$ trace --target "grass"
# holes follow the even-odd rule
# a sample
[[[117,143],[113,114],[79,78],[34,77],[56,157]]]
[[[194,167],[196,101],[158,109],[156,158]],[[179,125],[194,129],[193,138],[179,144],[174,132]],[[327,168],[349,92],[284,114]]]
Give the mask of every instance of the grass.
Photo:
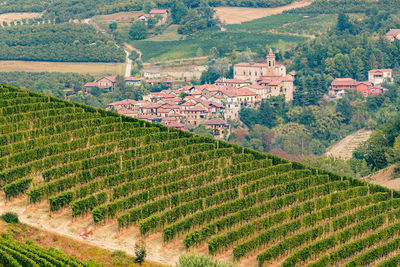
[[[148,40],[136,41],[131,42],[132,45],[142,51],[143,55],[142,59],[145,61],[157,61],[195,57],[199,48],[202,50],[204,55],[207,55],[210,49],[214,47],[230,51],[234,48],[240,51],[243,51],[247,48],[254,50],[267,46],[283,48],[288,48],[295,45],[300,42],[304,41],[308,38],[300,36],[291,36],[282,34],[264,33],[238,32],[215,32],[213,33],[205,33],[192,38],[178,41],[152,41]]]
[[[233,24],[225,26],[227,29],[233,31],[250,31],[255,32],[272,30],[285,24],[294,22],[301,21],[304,15],[294,14],[278,14],[274,15],[257,19],[239,24]]]
[[[184,36],[177,33],[177,29],[179,28],[179,25],[171,25],[160,35],[155,36],[148,39],[146,40],[153,41],[175,41],[179,40],[184,37]]]
[[[11,12],[13,13],[8,13],[0,14],[0,23],[4,21],[8,23],[9,23],[12,21],[19,21],[23,19],[28,19],[41,17],[42,15],[42,13],[30,12]]]
[[[313,35],[320,34],[326,32],[336,24],[337,20],[337,15],[333,14],[329,14],[327,15],[322,15],[308,19],[303,19],[296,22],[290,23],[282,26],[276,29],[278,31],[282,33],[289,33],[302,34]],[[291,14],[294,16],[296,14]]]
[[[125,63],[87,63],[65,62],[52,62],[30,61],[0,61],[0,72],[26,71],[27,72],[60,72],[65,73],[70,72],[82,74],[91,74],[96,76],[106,74],[121,74],[121,75],[125,73]]]

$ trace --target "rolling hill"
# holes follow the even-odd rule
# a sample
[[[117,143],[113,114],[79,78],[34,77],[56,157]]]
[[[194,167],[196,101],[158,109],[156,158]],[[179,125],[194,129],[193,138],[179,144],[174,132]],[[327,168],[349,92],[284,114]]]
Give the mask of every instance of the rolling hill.
[[[356,266],[397,264],[400,259],[396,254],[400,249],[400,193],[350,177],[345,177],[228,143],[124,116],[22,89],[0,85],[0,184],[7,201],[26,197],[30,204],[47,203],[51,214],[65,209],[71,211],[71,221],[91,216],[93,225],[104,225],[117,220],[120,230],[137,226],[144,239],[154,232],[162,233],[163,245],[168,249],[169,243],[195,251],[205,245],[209,253],[218,257],[227,253],[238,263],[265,265],[269,264],[321,266],[336,265]]]

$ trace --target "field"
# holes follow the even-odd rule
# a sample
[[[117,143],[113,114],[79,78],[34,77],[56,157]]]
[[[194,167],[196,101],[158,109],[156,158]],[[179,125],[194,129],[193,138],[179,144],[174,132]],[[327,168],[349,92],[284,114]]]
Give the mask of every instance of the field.
[[[293,46],[302,41],[307,40],[307,37],[297,36],[292,36],[281,34],[264,33],[242,32],[224,32],[203,33],[186,40],[175,41],[151,41],[147,40],[139,41],[132,41],[131,44],[143,53],[142,59],[145,61],[153,61],[168,60],[182,58],[195,57],[200,47],[204,56],[207,55],[209,51],[213,46],[224,50],[231,51],[235,46],[238,51],[246,50],[247,47],[255,50],[269,46],[283,49]]]
[[[306,35],[315,35],[324,33],[331,29],[336,25],[337,19],[337,15],[333,14],[326,15],[321,15],[307,19],[297,21],[297,22],[287,24],[275,30],[281,33],[292,33]],[[290,15],[294,16],[297,14],[292,14]]]
[[[11,210],[18,212],[24,221],[68,235],[110,248],[123,248],[131,253],[135,241],[142,239],[148,244],[149,259],[163,263],[173,264],[185,249],[207,252],[216,257],[228,259],[247,266],[271,264],[321,266],[330,265],[363,266],[371,264],[383,266],[400,260],[394,253],[400,249],[400,193],[355,179],[308,167],[300,164],[224,142],[123,116],[110,112],[38,94],[25,90],[1,86],[0,91],[0,183],[8,204],[0,206],[0,211]]]
[[[0,25],[2,22],[6,22],[9,23],[12,21],[18,21],[24,19],[38,18],[42,16],[42,13],[26,12],[22,12],[24,13],[8,13],[0,14]]]
[[[292,3],[292,4],[275,8],[255,8],[233,7],[219,7],[215,8],[217,15],[223,23],[228,24],[238,24],[243,22],[250,21],[256,19],[273,15],[279,14],[286,10],[308,6],[312,3],[312,0],[303,0],[301,1]]]
[[[84,74],[91,74],[95,76],[107,75],[114,74],[119,74],[123,75],[125,72],[125,67],[126,67],[124,63],[91,63],[57,62],[52,62],[30,61],[0,61],[0,72],[12,72],[16,71],[37,72],[60,72],[65,73],[70,72]]]

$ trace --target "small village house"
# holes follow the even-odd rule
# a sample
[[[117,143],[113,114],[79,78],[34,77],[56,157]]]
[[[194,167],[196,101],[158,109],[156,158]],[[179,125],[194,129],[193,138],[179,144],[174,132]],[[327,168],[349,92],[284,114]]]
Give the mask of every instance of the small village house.
[[[205,128],[211,130],[213,134],[214,135],[220,138],[222,138],[225,136],[229,136],[230,134],[230,126],[227,122],[220,118],[215,118],[204,122]]]
[[[400,29],[391,29],[390,31],[385,34],[385,38],[386,38],[392,43],[396,40],[400,40]]]
[[[113,92],[115,87],[116,81],[116,77],[118,76],[114,75],[116,76],[109,76],[103,77],[94,82],[89,82],[84,85],[85,90],[86,89],[90,89],[95,87],[103,89],[106,89],[112,92]]]
[[[142,81],[142,79],[140,78],[129,76],[131,77],[126,77],[124,78],[125,82],[126,85],[129,86],[140,86]]]
[[[393,83],[392,69],[373,69],[368,72],[368,81],[372,83],[374,85],[379,85],[385,83]]]
[[[167,24],[168,18],[168,10],[151,10],[149,14],[152,18],[157,17],[155,16],[160,16],[161,20],[158,22],[161,24]]]

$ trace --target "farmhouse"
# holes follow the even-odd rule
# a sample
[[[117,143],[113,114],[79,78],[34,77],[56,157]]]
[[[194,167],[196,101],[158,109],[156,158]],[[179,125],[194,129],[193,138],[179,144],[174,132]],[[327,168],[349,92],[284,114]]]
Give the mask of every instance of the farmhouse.
[[[386,82],[387,83],[393,83],[392,69],[373,69],[368,72],[368,81],[372,83],[374,85],[379,85]]]
[[[366,81],[362,82],[358,82],[356,88],[356,90],[362,93],[365,97],[373,95],[379,95],[383,93],[384,93],[385,89],[382,87],[378,85],[377,86],[373,86],[372,83],[368,82],[369,81]]]
[[[151,10],[149,15],[154,18],[154,17],[159,16],[161,17],[160,23],[162,24],[166,24],[168,19],[168,10]]]
[[[142,81],[142,79],[141,78],[131,77],[125,77],[124,80],[125,80],[125,84],[128,86],[140,86]]]
[[[334,91],[338,91],[351,89],[355,89],[357,84],[357,81],[351,78],[336,78],[331,84],[331,89]]]
[[[229,135],[230,133],[230,126],[227,122],[220,118],[215,118],[204,122],[206,129],[210,129],[213,133],[216,136],[222,138],[225,136],[223,135]]]
[[[389,42],[393,43],[396,39],[399,40],[400,40],[400,29],[391,29],[390,31],[385,34],[385,36],[389,41]]]
[[[96,87],[103,89],[106,89],[112,92],[113,92],[115,87],[116,81],[116,77],[118,76],[108,76],[101,78],[94,82],[89,82],[84,85],[84,88],[88,89]]]

